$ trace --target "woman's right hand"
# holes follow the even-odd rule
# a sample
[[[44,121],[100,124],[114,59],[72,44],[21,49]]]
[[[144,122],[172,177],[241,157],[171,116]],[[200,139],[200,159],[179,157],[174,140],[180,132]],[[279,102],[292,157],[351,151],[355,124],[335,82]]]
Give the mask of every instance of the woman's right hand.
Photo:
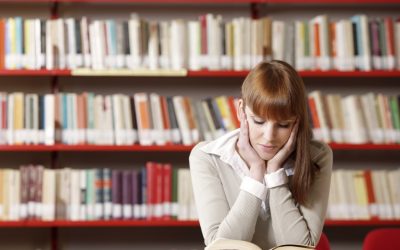
[[[243,107],[240,113],[240,131],[237,146],[238,153],[248,166],[250,170],[250,176],[258,181],[262,182],[264,177],[266,167],[265,162],[258,154],[252,146],[251,147],[249,136],[249,128],[247,119],[246,114]]]

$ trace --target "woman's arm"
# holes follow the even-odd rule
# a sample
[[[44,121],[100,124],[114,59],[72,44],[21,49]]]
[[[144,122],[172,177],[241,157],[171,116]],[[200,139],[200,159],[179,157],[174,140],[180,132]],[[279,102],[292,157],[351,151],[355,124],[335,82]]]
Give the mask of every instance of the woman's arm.
[[[217,169],[217,163],[215,158],[199,149],[203,144],[198,144],[192,151],[189,158],[192,181],[195,200],[201,228],[206,245],[208,245],[217,238],[225,238],[238,240],[251,241],[253,236],[257,219],[260,211],[262,199],[241,189],[234,204],[230,209]]]
[[[310,245],[316,245],[322,231],[326,214],[330,186],[330,182],[332,167],[332,150],[325,144],[321,144],[322,148],[319,154],[315,156],[313,160],[322,168],[317,174],[308,196],[308,207],[302,206],[296,207],[295,202],[287,184],[269,189],[270,193],[269,201],[272,220],[272,224],[277,244],[286,244],[290,243]]]

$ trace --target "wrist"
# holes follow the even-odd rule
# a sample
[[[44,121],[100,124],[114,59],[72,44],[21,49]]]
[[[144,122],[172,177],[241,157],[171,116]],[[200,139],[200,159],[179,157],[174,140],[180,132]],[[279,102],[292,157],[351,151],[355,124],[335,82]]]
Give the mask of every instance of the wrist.
[[[266,171],[268,173],[272,173],[277,171],[282,168],[278,165],[270,165],[268,164]]]
[[[256,180],[260,182],[263,182],[265,171],[265,163],[264,165],[260,164],[256,165],[251,166],[250,171],[250,177],[251,177]]]

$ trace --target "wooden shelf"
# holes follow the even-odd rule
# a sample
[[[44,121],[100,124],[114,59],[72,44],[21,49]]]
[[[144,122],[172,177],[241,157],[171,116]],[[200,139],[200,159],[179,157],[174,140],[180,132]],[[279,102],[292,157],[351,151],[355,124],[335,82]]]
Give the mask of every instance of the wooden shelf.
[[[199,221],[187,221],[165,220],[110,220],[108,221],[4,221],[0,222],[0,227],[31,227],[35,228],[40,227],[199,227]],[[400,220],[325,220],[325,227],[342,226],[350,227],[355,226],[400,226]]]
[[[70,145],[58,144],[56,145],[0,145],[0,152],[53,152],[70,151],[93,152],[103,151],[116,152],[132,151],[141,152],[189,152],[193,149],[193,145],[189,146],[181,145],[170,145],[158,146],[154,145],[150,146],[132,145],[123,146],[109,145]],[[332,143],[328,145],[330,145],[333,150],[400,150],[400,144],[340,144]]]

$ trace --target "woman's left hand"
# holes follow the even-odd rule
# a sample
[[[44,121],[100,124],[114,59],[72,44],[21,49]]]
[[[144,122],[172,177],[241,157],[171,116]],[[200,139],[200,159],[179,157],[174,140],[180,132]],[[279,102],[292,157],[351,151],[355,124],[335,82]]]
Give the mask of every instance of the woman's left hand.
[[[297,135],[298,127],[298,118],[295,123],[291,132],[291,134],[288,140],[285,144],[276,154],[276,155],[267,162],[267,173],[275,172],[276,171],[280,169],[289,156],[294,150],[295,148]]]

